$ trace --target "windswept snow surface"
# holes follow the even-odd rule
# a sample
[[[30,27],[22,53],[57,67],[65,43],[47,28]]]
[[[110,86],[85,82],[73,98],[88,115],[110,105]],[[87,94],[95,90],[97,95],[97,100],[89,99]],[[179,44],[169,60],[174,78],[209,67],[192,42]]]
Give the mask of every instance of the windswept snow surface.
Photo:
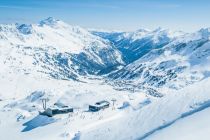
[[[147,138],[146,140],[186,140],[201,140],[199,139],[205,140],[209,140],[210,128],[209,124],[210,122],[209,116],[210,112],[210,108],[206,109],[193,115],[186,118],[184,118],[178,121],[172,125],[165,129],[158,131],[154,134]]]
[[[72,26],[62,21],[50,17],[41,21],[37,24],[14,24],[0,25],[0,140],[45,140],[60,140],[71,139],[76,140],[80,139],[89,140],[111,140],[158,139],[170,133],[176,135],[175,131],[179,125],[185,127],[191,127],[189,118],[201,113],[210,107],[210,54],[209,29],[201,29],[200,31],[193,33],[176,32],[159,28],[153,31],[142,29],[132,32],[116,32],[88,31],[80,27]],[[69,106],[74,108],[74,112],[50,117],[39,115],[39,111],[43,111],[42,103],[42,99],[47,99],[47,107],[54,107],[59,104]],[[106,100],[110,102],[110,107],[98,112],[90,112],[87,107],[101,100]],[[209,122],[208,117],[203,117],[204,121]],[[114,107],[112,100],[116,100]],[[194,134],[198,136],[201,134]]]

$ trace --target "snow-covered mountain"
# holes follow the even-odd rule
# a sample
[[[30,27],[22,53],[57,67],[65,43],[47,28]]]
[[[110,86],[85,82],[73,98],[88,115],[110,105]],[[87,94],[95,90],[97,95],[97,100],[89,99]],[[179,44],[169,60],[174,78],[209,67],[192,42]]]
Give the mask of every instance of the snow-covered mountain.
[[[110,40],[119,50],[122,53],[124,61],[127,63],[131,63],[136,60],[143,56],[152,50],[161,48],[169,43],[178,37],[184,35],[184,33],[180,31],[171,31],[167,29],[166,29],[159,28],[153,31],[152,31],[141,29],[138,30],[133,32],[113,32],[109,33],[105,32],[101,32],[93,31],[92,33],[106,39]]]
[[[28,73],[32,71],[45,73],[57,79],[77,79],[79,75],[96,74],[102,70],[106,69],[107,73],[109,70],[116,69],[118,65],[122,65],[123,63],[120,52],[112,45],[107,41],[91,34],[87,31],[79,27],[74,27],[67,24],[59,20],[56,20],[50,17],[50,18],[43,20],[38,24],[29,24],[31,25],[22,24],[0,25],[0,45],[1,61],[5,67],[7,66]]]

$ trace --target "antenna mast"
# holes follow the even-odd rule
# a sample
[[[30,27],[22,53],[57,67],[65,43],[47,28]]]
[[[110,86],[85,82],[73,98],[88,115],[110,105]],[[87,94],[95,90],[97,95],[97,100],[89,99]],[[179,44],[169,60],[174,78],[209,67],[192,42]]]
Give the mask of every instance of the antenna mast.
[[[46,109],[47,103],[47,99],[46,98],[42,98],[44,99],[40,99],[42,100],[43,108],[45,111]]]

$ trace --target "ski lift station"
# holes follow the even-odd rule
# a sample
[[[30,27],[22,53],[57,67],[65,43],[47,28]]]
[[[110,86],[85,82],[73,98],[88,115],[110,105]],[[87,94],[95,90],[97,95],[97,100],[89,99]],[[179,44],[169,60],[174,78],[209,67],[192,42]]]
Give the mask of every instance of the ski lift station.
[[[73,108],[66,106],[62,107],[61,108],[59,107],[48,108],[43,112],[39,114],[41,115],[45,115],[50,117],[54,117],[52,116],[60,114],[64,114],[68,113],[73,112]]]
[[[51,107],[47,108],[47,99],[42,99],[43,106],[44,112],[40,112],[40,115],[46,115],[44,116],[54,117],[52,116],[60,114],[64,114],[68,113],[73,112],[73,108],[62,104],[60,103],[55,103],[53,107]]]
[[[95,112],[100,110],[103,109],[108,108],[110,104],[108,101],[102,100],[104,101],[96,102],[95,105],[89,105],[89,111]]]

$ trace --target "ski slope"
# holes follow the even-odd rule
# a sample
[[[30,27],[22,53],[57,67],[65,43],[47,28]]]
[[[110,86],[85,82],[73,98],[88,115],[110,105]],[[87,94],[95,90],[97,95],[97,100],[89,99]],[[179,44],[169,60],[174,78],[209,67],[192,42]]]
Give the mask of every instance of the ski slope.
[[[182,119],[178,121],[172,125],[162,130],[157,131],[157,132],[145,139],[146,140],[187,140],[201,140],[199,139],[205,140],[209,140],[210,135],[210,121],[209,116],[210,112],[210,108],[209,108],[202,111],[196,113],[192,115]]]
[[[108,124],[97,127],[94,131],[92,130],[81,135],[82,139],[100,139],[104,140],[108,137],[111,139],[131,139],[129,140],[136,139],[144,139],[156,132],[171,125],[177,121],[192,114],[202,110],[206,108],[210,107],[210,95],[209,91],[210,83],[210,78],[196,84],[189,86],[178,92],[172,93],[158,100],[154,101],[150,104],[138,110],[129,112],[129,114],[118,120],[113,121]],[[96,133],[100,133],[100,135],[95,135]]]

